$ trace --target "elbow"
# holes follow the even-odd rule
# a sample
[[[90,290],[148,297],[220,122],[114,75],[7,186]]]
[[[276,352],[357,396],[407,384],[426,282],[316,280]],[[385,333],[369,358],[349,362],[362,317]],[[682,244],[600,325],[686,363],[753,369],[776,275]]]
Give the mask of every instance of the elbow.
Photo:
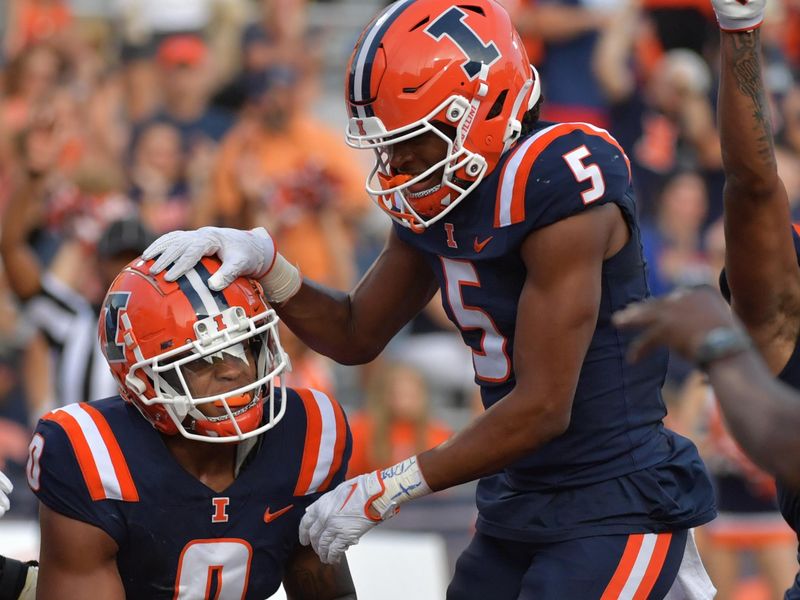
[[[741,171],[734,173],[726,171],[725,176],[725,197],[730,198],[744,200],[750,199],[757,201],[774,196],[781,184],[780,180],[776,172],[765,173],[745,172]]]
[[[565,433],[569,427],[571,418],[571,411],[560,409],[548,409],[532,411],[530,415],[526,415],[522,421],[527,426],[520,428],[520,450],[527,454],[534,451],[543,445],[557,438]]]
[[[377,358],[382,351],[384,346],[377,345],[373,343],[369,344],[350,343],[337,351],[328,353],[321,352],[338,363],[345,366],[356,366],[365,364],[371,362]]]

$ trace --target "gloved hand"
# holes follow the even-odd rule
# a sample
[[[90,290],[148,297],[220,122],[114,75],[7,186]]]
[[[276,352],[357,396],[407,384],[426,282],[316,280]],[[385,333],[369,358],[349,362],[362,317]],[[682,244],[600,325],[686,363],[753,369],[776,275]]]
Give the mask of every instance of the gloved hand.
[[[13,490],[13,486],[10,480],[0,471],[0,518],[10,509],[10,500],[8,496]]]
[[[380,522],[394,516],[403,502],[429,494],[431,491],[416,463],[416,457],[411,457],[389,468],[360,475],[342,483],[333,490],[325,494],[308,507],[299,527],[299,538],[302,545],[311,544],[323,563],[338,563],[346,550],[351,546],[357,544],[361,537]]]
[[[223,263],[221,267],[209,280],[209,287],[216,290],[224,288],[239,276],[261,278],[268,272],[274,261],[276,254],[274,242],[268,232],[263,228],[257,228],[250,231],[245,231],[229,228],[203,227],[193,231],[175,231],[163,235],[149,246],[142,255],[146,260],[159,256],[151,268],[151,273],[157,274],[172,264],[164,277],[169,281],[174,281],[194,267],[202,257],[216,254]]]
[[[712,0],[713,7],[720,27],[723,31],[732,32],[739,32],[750,31],[758,28],[762,24],[765,8],[766,0]]]
[[[208,279],[209,288],[220,291],[241,276],[261,279],[268,300],[277,303],[286,301],[299,290],[302,280],[299,271],[277,252],[272,236],[262,227],[247,231],[228,228],[204,227],[194,231],[176,231],[165,234],[149,246],[142,255],[146,261],[159,256],[149,270],[156,275],[172,264],[164,277],[169,281],[174,281],[187,272],[203,257],[216,254],[222,262],[221,268]]]
[[[328,564],[339,562],[344,552],[351,546],[357,544],[361,537],[380,522],[394,515],[396,511],[395,505],[391,504],[384,515],[371,514],[370,508],[373,502],[386,491],[379,470],[355,477],[342,483],[333,490],[325,494],[308,507],[299,527],[299,540],[304,546],[310,543],[322,562]]]

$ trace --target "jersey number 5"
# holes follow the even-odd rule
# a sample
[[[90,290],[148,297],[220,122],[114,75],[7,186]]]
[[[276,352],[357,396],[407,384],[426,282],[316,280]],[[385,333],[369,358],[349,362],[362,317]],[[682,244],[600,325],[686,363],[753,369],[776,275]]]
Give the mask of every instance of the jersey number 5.
[[[469,344],[472,350],[474,369],[478,379],[489,382],[502,382],[507,380],[511,373],[511,362],[506,350],[507,342],[488,313],[477,307],[465,305],[462,290],[464,286],[480,287],[480,281],[474,265],[469,261],[440,257],[446,282],[446,301],[449,305],[459,328],[463,333],[472,330],[481,330],[481,337],[478,345]]]
[[[582,182],[590,180],[592,184],[590,188],[582,192],[583,203],[587,205],[599,199],[604,195],[606,187],[602,173],[598,165],[593,163],[586,164],[582,161],[590,155],[590,151],[584,145],[564,154],[563,157],[578,182]]]
[[[191,540],[182,550],[179,561],[176,578],[174,600],[241,600],[245,597],[253,551],[251,545],[245,540],[234,538]]]

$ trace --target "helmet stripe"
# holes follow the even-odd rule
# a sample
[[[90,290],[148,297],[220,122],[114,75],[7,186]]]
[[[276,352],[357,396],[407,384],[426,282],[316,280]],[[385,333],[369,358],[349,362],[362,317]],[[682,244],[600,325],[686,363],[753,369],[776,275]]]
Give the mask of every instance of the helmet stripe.
[[[376,54],[384,35],[391,25],[414,0],[398,0],[383,11],[364,34],[360,46],[357,50],[351,68],[349,79],[349,92],[352,114],[361,118],[375,116],[371,106],[360,104],[370,99],[371,72]]]
[[[222,291],[213,290],[208,287],[208,281],[211,275],[206,266],[202,262],[198,262],[194,268],[197,272],[203,282],[204,288],[208,290],[211,294],[219,307],[220,311],[230,306]]]
[[[216,295],[207,287],[208,273],[205,269],[205,281],[198,271],[198,265],[176,280],[181,290],[189,300],[196,315],[201,318],[207,317],[213,314],[217,314],[221,313],[223,309],[227,307],[227,301],[222,297],[223,303],[218,303],[217,296],[221,296],[218,292]]]

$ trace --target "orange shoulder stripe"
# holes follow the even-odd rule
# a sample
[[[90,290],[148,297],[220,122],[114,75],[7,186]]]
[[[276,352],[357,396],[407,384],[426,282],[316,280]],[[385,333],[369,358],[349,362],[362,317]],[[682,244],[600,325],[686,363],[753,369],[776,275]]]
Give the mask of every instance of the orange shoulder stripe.
[[[54,411],[43,418],[60,425],[65,432],[74,451],[91,498],[95,501],[109,499],[133,502],[139,501],[138,492],[121,449],[105,417],[96,409],[86,404],[71,404]]]
[[[67,435],[74,452],[92,500],[102,500],[106,498],[105,491],[96,465],[87,441],[77,421],[67,413],[60,410],[43,416],[44,420],[52,421],[60,425]]]
[[[123,500],[136,502],[139,501],[139,495],[128,466],[118,442],[105,418],[98,410],[86,404],[81,404],[80,407],[91,417],[98,429],[111,458],[112,463],[122,494]]]
[[[322,431],[322,417],[318,406],[311,391],[307,389],[296,390],[304,405],[307,417],[307,426],[303,454],[299,476],[294,495],[299,496],[304,495],[311,486],[319,455]]]

